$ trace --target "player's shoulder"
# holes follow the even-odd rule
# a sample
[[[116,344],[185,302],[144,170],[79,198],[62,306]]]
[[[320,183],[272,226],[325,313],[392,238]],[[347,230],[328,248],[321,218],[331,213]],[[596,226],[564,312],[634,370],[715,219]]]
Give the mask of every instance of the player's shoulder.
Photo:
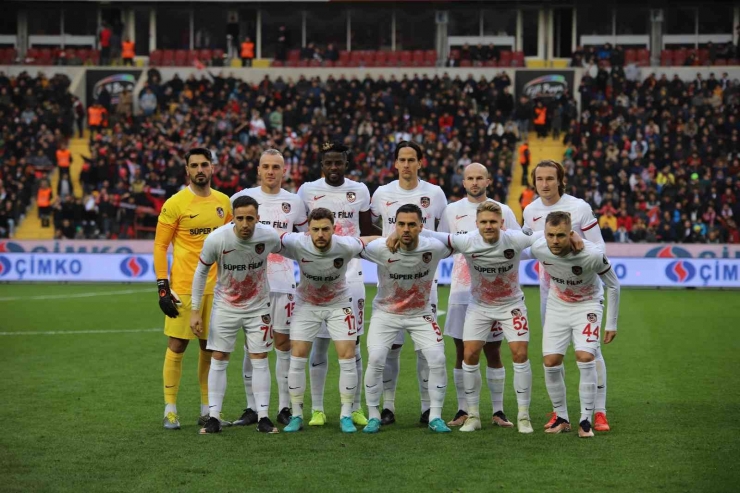
[[[221,226],[212,231],[206,238],[206,241],[213,242],[217,241],[221,241],[226,238],[227,238],[234,226],[234,225],[230,223]]]
[[[230,204],[230,198],[225,194],[224,193],[217,190],[212,189],[211,192],[215,199],[219,202],[226,205]]]
[[[246,188],[239,191],[234,194],[229,198],[232,203],[239,197],[244,196],[250,196],[255,198],[259,191],[259,187],[254,187],[252,188]]]
[[[444,243],[435,238],[429,237],[419,236],[419,242],[418,249],[420,250],[422,249],[427,250],[431,249],[438,250],[449,250],[449,247]]]
[[[377,188],[373,194],[373,197],[379,196],[384,194],[389,193],[396,189],[398,185],[398,182],[399,181],[395,180],[390,183],[377,187]]]
[[[542,200],[538,196],[538,198],[534,200],[524,208],[523,212],[526,216],[528,214],[530,215],[535,211],[543,208]]]
[[[258,222],[255,226],[254,236],[258,236],[261,238],[265,238],[277,240],[279,241],[281,235],[272,227]]]
[[[541,252],[545,250],[549,253],[549,248],[548,248],[546,239],[544,236],[539,238],[532,244],[531,249],[534,251]]]
[[[325,182],[323,178],[317,180],[304,182],[299,188],[296,195],[300,195],[308,193],[312,190],[318,189],[325,185]]]
[[[196,195],[188,188],[186,187],[174,194],[168,199],[167,199],[163,205],[163,211],[165,207],[166,208],[181,208],[185,206],[191,202]]]

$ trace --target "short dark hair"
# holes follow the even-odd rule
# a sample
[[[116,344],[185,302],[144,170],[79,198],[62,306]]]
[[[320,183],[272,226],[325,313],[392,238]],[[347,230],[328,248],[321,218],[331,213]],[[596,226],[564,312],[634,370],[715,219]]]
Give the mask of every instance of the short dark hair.
[[[322,145],[320,153],[320,160],[322,160],[325,154],[334,152],[342,154],[344,159],[348,161],[349,157],[350,149],[346,146],[340,143],[336,142],[327,142]]]
[[[417,158],[420,162],[423,158],[423,152],[421,146],[415,142],[411,141],[405,141],[405,140],[398,143],[394,152],[394,160],[398,160],[400,149],[405,148],[411,148],[416,152]]]
[[[331,224],[334,225],[334,216],[333,212],[326,208],[319,207],[314,209],[309,213],[308,218],[308,223],[315,220],[321,220],[326,219],[330,220]]]
[[[259,204],[256,199],[248,195],[244,195],[237,197],[234,201],[232,206],[234,214],[237,208],[242,207],[253,206],[258,213],[259,211]]]
[[[553,160],[544,160],[539,162],[531,172],[531,179],[536,191],[536,172],[538,168],[544,167],[548,167],[555,168],[556,170],[558,185],[558,192],[561,197],[565,194],[565,181],[564,183],[565,172],[562,164]]]
[[[205,156],[212,165],[213,161],[213,156],[210,150],[204,147],[196,147],[191,149],[185,154],[184,158],[186,164],[189,164],[189,159],[195,155]]]
[[[569,213],[564,211],[557,211],[548,214],[546,218],[546,224],[553,226],[558,226],[562,223],[566,224],[571,229],[571,217]]]
[[[421,222],[422,216],[423,218],[422,212],[420,207],[414,204],[403,204],[396,212],[396,219],[400,213],[413,213],[417,214]]]

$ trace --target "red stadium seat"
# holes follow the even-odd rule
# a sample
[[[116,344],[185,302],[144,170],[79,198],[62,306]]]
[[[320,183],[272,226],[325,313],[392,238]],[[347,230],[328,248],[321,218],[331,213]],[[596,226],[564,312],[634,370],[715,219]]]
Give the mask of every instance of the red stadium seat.
[[[709,50],[707,49],[699,49],[698,52],[698,56],[699,64],[702,65],[710,65],[711,63],[709,57]]]
[[[437,58],[437,54],[436,50],[426,50],[424,53],[424,59],[428,61],[433,61],[436,65]]]
[[[222,49],[214,49],[213,52],[212,60],[222,60],[224,57],[224,50]]]
[[[309,61],[307,60],[299,60],[296,65],[298,67],[303,68],[308,67]]]
[[[149,65],[153,67],[157,67],[162,65],[162,57],[163,55],[161,50],[155,50],[151,52],[150,51],[149,60]]]
[[[487,60],[484,62],[484,66],[487,67],[497,67],[497,60],[493,59],[494,60]]]
[[[661,51],[660,60],[660,65],[663,66],[669,66],[673,65],[673,51],[671,50],[663,50]]]
[[[412,52],[412,62],[415,64],[420,64],[424,61],[425,57],[425,52],[422,50],[416,50]]]
[[[284,67],[284,62],[279,60],[273,60],[271,64],[272,67]]]
[[[386,57],[386,61],[385,65],[391,67],[393,67],[398,66],[399,60],[399,52],[393,51],[387,53]]]
[[[637,62],[637,52],[635,49],[629,48],[625,50],[625,64],[628,65],[633,64]]]
[[[298,65],[298,61],[296,60],[288,60],[285,62],[285,66],[288,67],[297,67]]]
[[[452,60],[459,60],[461,55],[461,53],[460,49],[454,49],[450,50],[449,58]]]
[[[165,66],[173,66],[174,64],[175,52],[172,50],[163,50],[162,55],[162,65]]]
[[[403,51],[399,52],[399,64],[402,66],[411,66],[412,64],[413,55],[411,51]]]
[[[291,61],[298,61],[300,58],[301,50],[299,49],[293,49],[288,52],[288,60]]]
[[[328,68],[334,67],[334,62],[331,60],[325,60],[324,62],[323,60],[322,66]]]
[[[195,64],[195,61],[199,59],[198,52],[197,50],[189,50],[187,54],[187,66],[191,66]]]
[[[727,66],[737,66],[739,65],[738,60],[739,59],[731,58],[727,60]]]
[[[649,66],[650,64],[650,51],[646,49],[639,49],[637,52],[637,62],[638,66]]]
[[[198,53],[198,60],[203,63],[207,65],[210,65],[213,58],[213,54],[211,50],[207,49],[201,49]]]
[[[512,63],[513,55],[511,51],[507,50],[501,50],[500,52],[499,65],[501,67],[510,67]]]
[[[461,60],[460,63],[460,67],[470,67],[472,66],[472,62],[469,60]]]
[[[310,59],[309,66],[312,67],[321,67],[321,63],[320,61],[316,59],[312,59],[311,61]]]
[[[673,53],[673,65],[678,66],[683,66],[686,60],[687,56],[687,50],[685,49],[678,49],[680,50],[675,50]]]
[[[516,67],[523,67],[526,65],[524,53],[522,51],[512,52],[512,57],[511,66]]]
[[[93,64],[98,65],[100,60],[100,51],[95,49],[93,49],[89,51],[88,59],[93,63]]]
[[[387,52],[382,51],[378,51],[377,53],[376,51],[375,59],[378,66],[385,66],[387,59]]]
[[[188,51],[186,50],[176,50],[175,53],[174,58],[174,62],[175,66],[187,66],[188,56]]]
[[[715,59],[714,65],[717,66],[726,66],[727,64],[727,60],[717,58],[719,59]]]

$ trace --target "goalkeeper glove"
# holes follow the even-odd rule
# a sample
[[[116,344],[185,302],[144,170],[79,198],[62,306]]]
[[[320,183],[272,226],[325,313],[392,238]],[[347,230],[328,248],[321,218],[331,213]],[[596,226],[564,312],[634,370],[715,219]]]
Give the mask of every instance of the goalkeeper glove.
[[[171,318],[177,318],[179,314],[176,304],[171,292],[168,279],[158,279],[157,282],[159,298],[159,304],[160,308],[165,315]]]

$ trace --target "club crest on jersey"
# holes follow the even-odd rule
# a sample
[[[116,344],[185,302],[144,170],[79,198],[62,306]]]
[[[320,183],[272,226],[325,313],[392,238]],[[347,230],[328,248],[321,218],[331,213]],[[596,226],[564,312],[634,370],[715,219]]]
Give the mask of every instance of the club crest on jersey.
[[[597,321],[597,315],[594,313],[589,313],[588,312],[587,317],[588,322],[592,323],[596,323]]]
[[[426,208],[428,208],[430,205],[430,198],[428,197],[421,197],[420,202],[421,207]]]
[[[351,203],[355,202],[356,198],[356,193],[354,192],[347,192],[346,195],[347,200],[350,204]]]
[[[510,310],[513,317],[520,317],[522,314],[521,310],[517,308],[517,309]]]
[[[581,275],[583,271],[582,267],[578,266],[573,266],[572,269],[573,274],[577,276],[579,276]]]
[[[358,299],[357,305],[358,305],[359,310],[363,310],[364,309],[365,301],[364,299]]]
[[[431,262],[432,258],[432,253],[430,252],[426,252],[422,255],[422,259],[424,263],[428,263]]]
[[[271,322],[271,317],[269,314],[265,314],[261,316],[261,318],[263,323],[269,325]]]
[[[334,259],[334,266],[336,269],[340,269],[344,264],[344,259],[340,258],[336,258],[338,259]]]
[[[225,215],[224,210],[222,207],[217,207],[216,209],[217,215],[218,213],[219,218],[223,219]]]
[[[514,258],[515,254],[515,251],[512,249],[508,249],[504,251],[504,255],[506,259],[510,259]]]
[[[291,294],[286,295],[288,296],[288,300],[291,301],[293,301],[294,297],[294,296],[295,295]]]
[[[344,307],[343,310],[345,314],[350,315],[352,314],[352,310],[351,307]]]
[[[255,252],[259,255],[263,253],[265,248],[265,244],[263,243],[259,243],[255,245]]]
[[[430,323],[434,322],[433,321],[433,317],[429,315],[425,315],[424,317],[423,315],[424,320]]]
[[[287,214],[291,212],[291,207],[290,203],[284,202],[282,204],[282,211]]]

